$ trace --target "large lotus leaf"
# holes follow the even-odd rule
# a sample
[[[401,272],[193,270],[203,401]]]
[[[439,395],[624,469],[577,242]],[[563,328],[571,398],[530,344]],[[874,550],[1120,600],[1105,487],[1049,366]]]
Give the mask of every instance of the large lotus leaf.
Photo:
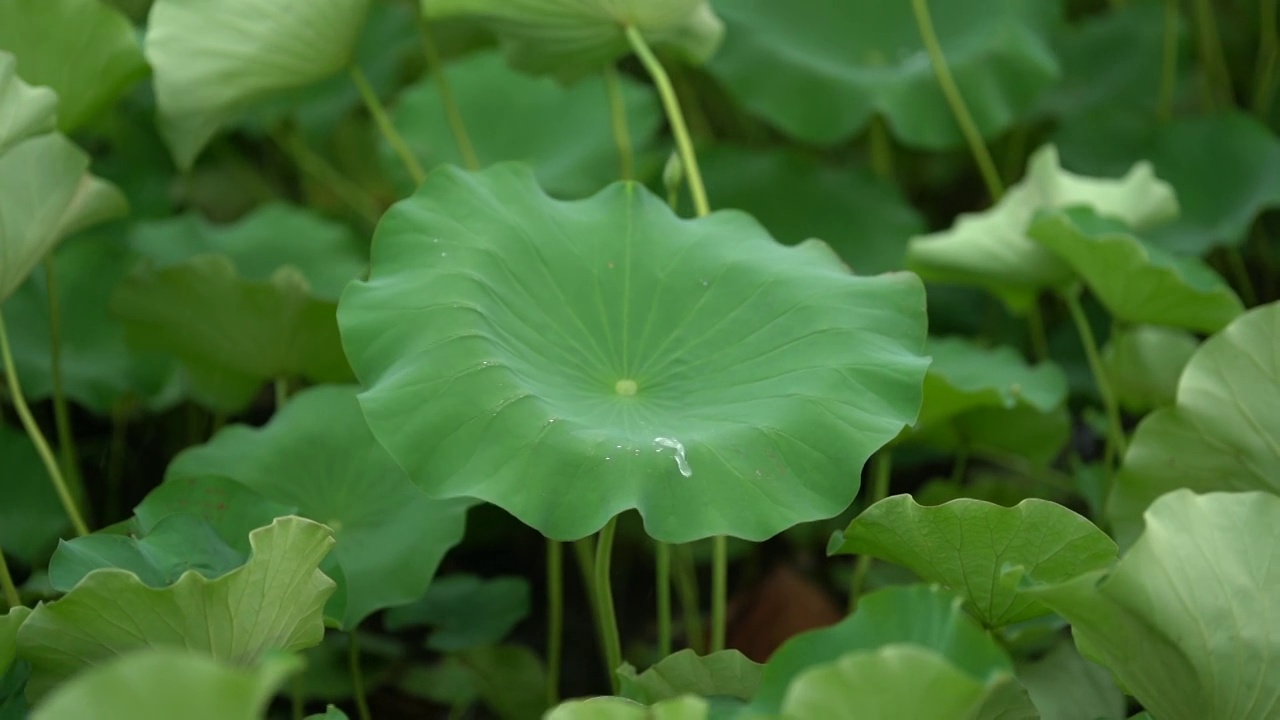
[[[924,220],[893,185],[884,182],[854,166],[824,164],[802,153],[780,150],[752,150],[730,147],[714,147],[700,159],[712,206],[746,211],[762,223],[778,240],[792,245],[813,237],[824,239],[857,274],[870,275],[904,268],[907,239],[925,231]]]
[[[1082,657],[1071,642],[1064,641],[1038,660],[1018,665],[1017,678],[1027,690],[1043,720],[1114,720],[1125,717],[1126,701],[1123,692],[1119,689],[1106,669]]]
[[[149,72],[132,24],[122,13],[101,0],[6,0],[0,3],[0,48],[16,55],[21,75],[27,81],[52,88],[58,95],[58,127],[64,132],[71,132],[96,115]]]
[[[1182,372],[1175,405],[1157,410],[1142,421],[1133,437],[1109,499],[1108,516],[1122,546],[1140,531],[1141,513],[1159,496],[1181,487],[1199,492],[1264,490],[1280,493],[1280,302],[1253,309],[1201,345]]]
[[[941,583],[963,594],[976,615],[987,627],[999,627],[1035,618],[1051,611],[1020,592],[1017,584],[1024,573],[1046,582],[1059,582],[1112,565],[1118,552],[1114,541],[1085,518],[1060,505],[1040,499],[1028,499],[1011,508],[966,498],[931,507],[921,506],[905,493],[877,502],[853,520],[844,532],[832,538],[831,554],[868,554],[906,567],[925,580]]]
[[[331,531],[323,525],[299,517],[284,517],[250,534],[252,551],[245,565],[212,581],[192,571],[164,589],[152,589],[127,570],[105,569],[94,571],[62,599],[37,607],[18,632],[19,656],[31,664],[33,671],[27,693],[34,698],[80,670],[131,650],[152,647],[175,647],[210,654],[216,659],[239,663],[253,662],[272,649],[299,650],[319,643],[323,636],[323,608],[335,584],[317,568],[334,543]]]
[[[63,237],[94,223],[127,212],[127,204],[123,196],[111,185],[86,173],[90,157],[59,133],[48,133],[29,138],[11,147],[0,156],[0,303],[8,298],[25,280],[28,274]]]
[[[826,0],[716,0],[715,7],[728,26],[723,47],[708,67],[745,106],[788,134],[807,142],[831,146],[860,132],[874,114],[884,115],[894,134],[908,145],[933,149],[962,147],[964,140],[941,91],[909,1],[831,3]],[[930,2],[929,7],[936,33],[952,73],[982,135],[992,137],[1016,123],[1058,76],[1058,65],[1046,41],[1061,13],[1057,3],[1035,3],[1016,0],[972,0],[968,2]]]
[[[338,312],[348,355],[367,389],[359,398],[374,434],[419,485],[436,497],[472,496],[497,504],[551,538],[582,538],[628,508],[639,509],[651,537],[682,543],[721,533],[759,541],[799,522],[834,516],[853,500],[859,467],[917,415],[923,371],[924,299],[919,279],[906,273],[857,278],[821,243],[782,247],[745,213],[721,212],[699,220],[680,220],[663,202],[635,183],[617,183],[588,200],[558,203],[541,192],[527,166],[504,164],[473,175],[449,167],[433,173],[417,194],[387,212],[375,237],[371,279],[349,285]]]
[[[153,68],[161,129],[180,169],[190,169],[197,155],[222,125],[272,95],[315,83],[348,67],[371,0],[156,0],[150,13],[144,51]]]
[[[709,697],[729,697],[745,700],[753,699],[759,684],[763,667],[736,650],[726,650],[699,657],[694,651],[685,649],[668,656],[642,673],[637,674],[632,666],[626,665],[619,672],[622,694],[630,699],[647,704],[651,704],[688,694]]]
[[[789,688],[782,707],[782,718],[799,720],[814,718],[837,720],[897,720],[901,718],[970,718],[979,710],[988,691],[982,682],[949,662],[937,652],[909,644],[896,644],[875,649],[849,653],[836,661],[810,669],[796,677]]]
[[[34,446],[25,434],[20,431],[0,426],[0,468],[4,468],[3,481],[0,485],[0,551],[29,565],[42,564],[53,550],[60,536],[71,528],[63,507]]]
[[[890,645],[909,644],[937,653],[981,685],[991,685],[1012,677],[1013,669],[1009,659],[995,642],[962,607],[962,599],[936,586],[913,585],[886,588],[859,598],[857,612],[835,625],[801,634],[789,640],[771,656],[764,669],[759,690],[749,709],[756,715],[770,715],[780,712],[787,692],[793,681],[806,670],[835,661],[850,652],[872,650]]]
[[[252,401],[261,385],[269,380],[301,376],[317,382],[345,382],[351,377],[338,334],[335,303],[314,298],[309,280],[291,266],[282,267],[265,280],[248,280],[240,275],[232,259],[210,253],[167,268],[144,262],[118,286],[111,299],[111,311],[123,321],[130,346],[142,352],[166,352],[180,360],[196,399],[225,413],[239,410]]]
[[[1167,720],[1234,717],[1243,720],[1272,718],[1280,704],[1280,626],[1274,619],[1275,598],[1280,595],[1280,497],[1264,492],[1196,494],[1180,489],[1156,500],[1145,514],[1146,530],[1111,572],[1089,573],[1063,583],[1030,588],[1032,595],[1071,622],[1074,637],[1083,654],[1111,669],[1121,686],[1138,699],[1152,716]]]
[[[709,718],[707,700],[694,696],[683,696],[661,702],[651,706],[646,706],[625,698],[615,697],[598,697],[581,700],[571,700],[552,709],[544,716],[544,720],[705,720]]]
[[[1039,211],[1086,206],[1105,216],[1116,218],[1135,228],[1143,228],[1172,219],[1177,213],[1177,201],[1170,186],[1155,177],[1148,163],[1138,163],[1120,180],[1087,177],[1070,173],[1060,166],[1056,149],[1048,145],[1035,153],[1029,162],[1026,177],[1008,191],[995,207],[982,213],[962,215],[949,230],[911,239],[908,249],[908,265],[925,279],[943,283],[980,286],[999,297],[1012,310],[1023,313],[1042,289],[1061,286],[1072,278],[1072,270],[1066,263],[1028,237],[1027,230]]]
[[[130,251],[117,232],[93,232],[60,245],[53,254],[60,312],[61,371],[64,390],[69,398],[101,415],[109,415],[116,407],[141,401],[152,407],[163,406],[177,398],[176,367],[171,359],[161,354],[137,352],[128,346],[121,322],[109,312],[110,295],[138,261],[137,253]],[[35,272],[4,304],[5,323],[12,342],[15,365],[27,399],[48,398],[53,389],[48,288],[44,272]]]
[[[608,97],[603,77],[595,74],[567,87],[551,79],[524,75],[508,67],[497,51],[478,53],[450,64],[444,70],[454,87],[454,98],[480,162],[521,161],[532,164],[541,186],[555,197],[575,198],[589,195],[619,177],[619,156],[611,124]],[[447,121],[447,114],[434,79],[429,74],[401,95],[393,112],[393,122],[424,167],[431,168],[441,164],[465,164]],[[632,147],[644,150],[660,125],[661,111],[656,95],[645,86],[624,76],[620,78]],[[416,187],[397,155],[384,143],[384,165],[407,194]],[[511,132],[510,118],[520,117],[520,132]]]
[[[455,574],[434,580],[422,598],[413,603],[390,608],[384,616],[384,624],[390,631],[412,626],[424,625],[435,628],[427,639],[427,647],[443,653],[454,652],[476,647],[499,644],[530,612],[530,592],[528,580],[517,576],[501,577],[485,580],[471,574]],[[462,537],[460,526],[454,543]]]
[[[234,665],[206,656],[172,648],[135,651],[84,673],[52,692],[31,716],[32,720],[82,720],[89,717],[99,720],[169,720],[179,716],[187,720],[257,720],[263,717],[268,705],[289,677],[301,669],[302,661],[293,655],[273,654],[249,667]]]
[[[1111,174],[1139,159],[1149,160],[1158,176],[1175,187],[1181,207],[1179,221],[1146,234],[1152,243],[1177,254],[1202,255],[1217,246],[1239,246],[1245,242],[1256,217],[1268,209],[1280,207],[1280,142],[1266,126],[1243,112],[1233,112],[1204,117],[1179,118],[1157,126],[1135,122],[1107,113],[1094,114],[1063,126],[1055,139],[1072,166],[1092,173]]]
[[[163,588],[172,584],[188,571],[194,571],[209,579],[215,579],[242,565],[245,559],[239,552],[227,545],[207,522],[195,515],[175,515],[166,518],[148,531],[144,537],[106,533],[97,533],[62,542],[50,562],[48,570],[50,585],[59,592],[69,592],[92,571],[104,568],[117,568],[129,571],[150,588]]]
[[[223,429],[207,444],[182,452],[166,470],[165,484],[177,486],[166,502],[176,508],[183,489],[194,502],[205,489],[186,480],[219,476],[235,481],[272,502],[297,507],[300,515],[323,522],[333,529],[337,545],[333,553],[342,575],[330,614],[336,616],[343,628],[352,628],[374,611],[407,603],[421,597],[446,552],[462,539],[468,502],[431,500],[411,482],[369,432],[356,400],[357,388],[350,386],[321,386],[298,393],[261,430],[239,425]]]
[[[32,136],[53,131],[56,126],[57,95],[48,88],[31,86],[16,74],[16,60],[11,53],[0,51],[0,155],[13,145]]]
[[[427,17],[440,18],[471,16],[480,19],[494,31],[513,66],[537,74],[552,73],[566,79],[573,79],[613,62],[631,52],[625,29],[633,26],[651,45],[668,47],[695,63],[702,63],[715,52],[723,33],[723,25],[706,0],[500,0],[422,0],[422,10]]]
[[[1027,235],[1069,264],[1114,318],[1125,322],[1163,325],[1211,333],[1219,330],[1244,311],[1244,306],[1229,285],[1207,266],[1194,258],[1175,256],[1144,242],[1114,221],[1100,218],[1087,209],[1078,208],[1043,214],[1032,223]]]
[[[1046,412],[1027,405],[1020,404],[1010,408],[987,406],[974,408],[950,418],[947,422],[914,428],[902,435],[900,441],[919,447],[925,447],[946,453],[995,454],[1011,454],[1042,466],[1052,462],[1069,440],[1072,428],[1070,413],[1065,406]]]
[[[15,608],[10,608],[4,615],[0,615],[0,678],[6,674],[15,660],[16,652],[16,638],[19,629],[31,612],[29,608],[20,606]]]
[[[1103,348],[1102,359],[1121,407],[1132,414],[1141,415],[1174,402],[1181,373],[1199,346],[1197,338],[1186,331],[1155,326],[1142,325],[1131,327],[1113,329],[1107,345]]]
[[[175,515],[194,515],[204,520],[216,530],[219,537],[238,552],[247,555],[250,550],[249,537],[253,530],[270,524],[275,518],[299,514],[297,506],[273,502],[254,490],[226,478],[214,477],[188,478],[180,482],[163,483],[151,491],[135,509],[136,531],[146,534],[153,532],[164,520]],[[332,553],[325,560],[332,560]]]
[[[944,421],[978,407],[994,407],[1010,409],[1022,404],[1044,413],[1059,408],[1066,399],[1067,389],[1066,377],[1058,366],[1049,362],[1030,366],[1015,349],[1006,346],[986,348],[960,337],[934,337],[929,340],[926,350],[932,360],[925,382],[924,398],[918,422],[920,426]]]

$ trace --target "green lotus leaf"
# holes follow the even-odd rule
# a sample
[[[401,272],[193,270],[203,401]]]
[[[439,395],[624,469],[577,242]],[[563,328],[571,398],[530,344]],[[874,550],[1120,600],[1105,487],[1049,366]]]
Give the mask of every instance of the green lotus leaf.
[[[1239,247],[1246,241],[1256,218],[1269,209],[1280,207],[1280,140],[1263,124],[1243,112],[1228,112],[1205,117],[1179,118],[1157,125],[1150,120],[1140,122],[1112,113],[1095,113],[1064,125],[1054,137],[1072,166],[1093,173],[1110,174],[1138,159],[1149,160],[1159,177],[1174,186],[1182,209],[1178,221],[1143,234],[1153,244],[1179,255],[1203,255],[1216,247]]]
[[[812,237],[823,238],[858,274],[871,275],[904,268],[907,239],[925,231],[924,221],[896,188],[855,167],[823,164],[799,152],[771,150],[764,151],[730,147],[714,147],[700,159],[712,206],[746,211],[762,223],[778,240],[792,245]]]
[[[399,688],[408,694],[452,706],[466,706],[479,701],[491,710],[494,717],[515,720],[541,718],[546,708],[546,673],[538,654],[519,644],[476,647],[449,655],[434,666],[411,666],[399,681]]]
[[[480,162],[523,161],[532,164],[541,186],[554,197],[577,198],[588,196],[620,176],[619,157],[611,122],[607,90],[602,76],[592,75],[568,87],[547,78],[526,76],[508,67],[497,51],[477,53],[449,64],[444,70],[454,88],[454,98]],[[393,111],[393,122],[423,166],[429,169],[441,164],[466,165],[449,126],[445,107],[434,79],[428,75],[402,93]],[[643,152],[651,142],[661,122],[661,111],[656,95],[647,87],[624,76],[620,77],[632,146]],[[384,141],[382,151],[383,165],[406,195],[416,187],[396,153]],[[509,119],[520,117],[520,132],[511,132]]]
[[[69,133],[97,115],[149,72],[132,24],[120,11],[100,0],[5,0],[0,6],[0,48],[16,55],[21,75],[30,82],[49,87],[58,95],[58,128]]]
[[[237,663],[253,662],[272,649],[298,650],[320,643],[324,632],[322,608],[336,585],[317,568],[334,543],[330,529],[299,517],[284,517],[250,534],[252,550],[245,565],[212,581],[192,571],[164,589],[152,589],[126,569],[95,570],[60,600],[37,607],[18,632],[18,655],[33,666],[27,695],[35,699],[71,675],[133,649],[171,647],[206,653],[216,659]]]
[[[296,656],[281,654],[268,656],[248,668],[186,651],[170,648],[158,648],[131,652],[84,673],[52,692],[31,716],[32,720],[79,720],[90,717],[100,720],[168,720],[177,716],[194,720],[256,720],[263,717],[270,702],[289,677],[301,670],[302,662]]]
[[[629,699],[649,705],[688,694],[706,697],[731,697],[746,701],[753,698],[759,685],[763,666],[751,660],[737,650],[724,650],[701,657],[691,650],[685,649],[668,656],[642,673],[636,673],[633,667],[626,665],[618,671],[622,694]]]
[[[996,407],[1008,409],[1023,405],[1045,412],[1057,409],[1066,399],[1067,387],[1065,375],[1059,367],[1049,362],[1030,366],[1015,349],[1008,347],[985,348],[960,337],[930,338],[926,351],[933,359],[925,381],[924,397],[918,425],[944,421],[977,407]]]
[[[988,690],[981,681],[958,668],[937,652],[908,644],[894,644],[875,649],[849,653],[836,661],[812,668],[797,676],[788,690],[782,708],[782,717],[789,719],[821,718],[833,720],[896,720],[900,718],[962,718],[975,717]]]
[[[19,629],[32,611],[28,608],[20,606],[15,608],[10,608],[4,615],[0,615],[0,678],[8,672],[16,657],[16,639]]]
[[[391,608],[384,616],[384,625],[392,631],[412,626],[429,626],[435,628],[427,639],[427,647],[444,653],[500,643],[530,612],[530,593],[528,581],[519,576],[501,577],[485,580],[470,574],[456,574],[436,579],[427,590],[426,595],[414,603]],[[456,541],[461,539],[460,527]]]
[[[271,502],[298,508],[297,514],[325,523],[332,528],[337,544],[332,556],[341,570],[337,591],[327,612],[338,619],[341,627],[349,630],[375,610],[405,604],[422,596],[445,553],[462,539],[468,502],[431,500],[415,486],[369,433],[351,386],[321,386],[298,393],[261,430],[238,425],[223,429],[208,444],[187,450],[174,459],[165,473],[165,485],[174,487],[163,503],[178,510],[181,497],[195,504],[207,489],[189,480],[215,476],[232,480]],[[159,514],[156,504],[148,518]]]
[[[949,230],[911,239],[908,249],[908,266],[928,281],[981,287],[999,297],[1013,312],[1024,313],[1041,290],[1065,285],[1073,277],[1070,266],[1026,235],[1034,218],[1040,211],[1082,206],[1140,229],[1172,219],[1177,214],[1177,201],[1170,186],[1155,177],[1149,164],[1139,162],[1120,180],[1085,177],[1071,173],[1061,168],[1055,147],[1047,145],[1035,153],[1029,162],[1025,178],[1007,192],[996,206],[985,212],[961,216]]]
[[[1047,614],[1051,611],[1019,591],[1018,582],[1024,572],[1046,582],[1062,582],[1086,572],[1108,568],[1118,556],[1115,542],[1085,518],[1060,505],[1040,499],[1027,499],[1010,508],[966,498],[931,507],[921,506],[905,493],[877,502],[853,520],[844,532],[832,538],[829,554],[866,554],[907,567],[925,580],[940,583],[964,595],[977,618],[988,627],[1001,627]]]
[[[60,311],[61,369],[64,390],[69,398],[99,414],[110,415],[114,409],[140,402],[153,409],[161,408],[178,399],[177,368],[171,359],[161,354],[136,352],[127,345],[123,324],[108,311],[111,294],[140,258],[128,248],[118,233],[94,231],[58,246],[53,255]],[[53,390],[48,288],[44,272],[35,272],[4,304],[5,323],[12,342],[16,370],[28,400],[49,398]]]
[[[833,662],[854,651],[872,651],[885,646],[907,644],[938,653],[981,686],[992,687],[1013,675],[1012,664],[1001,648],[962,607],[962,598],[936,586],[912,585],[892,587],[870,593],[859,599],[857,612],[835,625],[794,636],[776,651],[765,665],[758,692],[749,709],[755,715],[775,715],[781,712],[788,690],[794,680],[807,670]]]
[[[1061,643],[1036,661],[1020,665],[1016,677],[1027,690],[1040,714],[1041,720],[1084,720],[1115,719],[1125,717],[1126,699],[1107,670],[1083,657],[1070,641]]]
[[[1031,238],[1069,264],[1115,319],[1131,323],[1149,323],[1211,333],[1219,330],[1244,311],[1244,306],[1229,285],[1206,265],[1193,258],[1175,256],[1144,242],[1114,221],[1100,218],[1086,208],[1043,214],[1035,220],[1027,232]]]
[[[118,568],[131,572],[150,588],[163,588],[173,584],[190,570],[210,579],[215,579],[244,564],[245,558],[223,541],[206,521],[194,515],[175,515],[166,518],[152,528],[141,538],[125,535],[98,533],[62,542],[49,563],[49,583],[58,592],[69,592],[92,571],[104,568]]]
[[[1110,669],[1119,683],[1155,717],[1170,720],[1218,717],[1245,720],[1271,718],[1280,704],[1280,663],[1274,650],[1280,643],[1280,626],[1273,621],[1274,600],[1280,591],[1280,497],[1266,492],[1197,494],[1179,489],[1156,500],[1145,513],[1145,532],[1111,571],[1095,571],[1061,583],[1035,586],[1027,591],[1069,621],[1080,652]]]
[[[307,720],[349,720],[348,716],[340,709],[331,704],[327,706],[326,711],[322,714],[314,714],[307,716]]]
[[[1139,533],[1143,511],[1159,496],[1182,487],[1198,492],[1267,490],[1280,493],[1280,377],[1280,302],[1250,310],[1200,346],[1186,366],[1179,381],[1175,405],[1154,411],[1138,426],[1112,490],[1107,513],[1118,541],[1124,546]]]
[[[796,139],[815,144],[834,145],[859,133],[876,113],[885,117],[892,132],[906,145],[932,149],[963,147],[964,140],[940,89],[909,1],[834,4],[820,0],[793,0],[783,4],[768,0],[718,0],[713,4],[727,25],[724,45],[708,67],[747,108]],[[1060,70],[1046,40],[1059,23],[1060,10],[1055,3],[1028,3],[1015,0],[973,0],[969,2],[929,3],[933,24],[952,73],[983,137],[993,137],[1018,121],[1057,78]]]
[[[0,51],[0,156],[13,145],[32,136],[52,132],[56,126],[57,95],[49,88],[28,85],[16,72],[16,59],[11,53]]]
[[[29,138],[12,146],[0,156],[0,302],[4,301],[23,283],[30,272],[65,236],[95,223],[127,212],[127,202],[115,187],[88,174],[89,156],[59,133],[48,133]]]
[[[1155,326],[1141,325],[1132,327],[1114,329],[1108,342],[1101,353],[1103,361],[1120,405],[1131,414],[1140,415],[1175,402],[1178,383],[1183,370],[1200,345],[1196,337],[1185,331]]]
[[[661,702],[651,706],[642,705],[626,698],[614,697],[599,697],[565,702],[550,711],[544,716],[544,720],[708,720],[710,707],[705,699],[694,696],[683,696]]]
[[[534,74],[554,74],[569,80],[599,69],[629,54],[631,49],[624,31],[629,26],[636,28],[651,45],[665,47],[677,52],[689,61],[700,64],[714,53],[721,40],[723,25],[706,0],[519,0],[422,0],[422,11],[429,18],[474,17],[484,22],[496,35],[511,64],[515,67]]]
[[[255,490],[221,476],[189,477],[179,482],[166,482],[153,489],[135,509],[136,531],[146,535],[172,515],[193,515],[202,519],[215,529],[221,539],[244,556],[250,552],[249,536],[255,529],[268,525],[277,518],[300,513],[297,506],[273,502]],[[326,563],[334,558],[331,553],[326,559]]]
[[[417,194],[387,212],[375,237],[371,279],[350,284],[339,305],[344,345],[366,390],[359,399],[374,435],[430,496],[475,497],[497,504],[550,538],[582,538],[628,508],[639,509],[651,537],[682,543],[720,533],[759,541],[799,522],[834,516],[852,501],[865,460],[916,417],[923,371],[924,303],[920,281],[907,273],[857,278],[821,243],[782,247],[746,214],[725,211],[694,221],[678,219],[663,202],[635,183],[616,183],[587,201],[557,202],[540,192],[528,167],[506,163],[472,175],[450,167],[434,172]]]
[[[318,82],[348,67],[371,0],[156,0],[150,12],[144,52],[154,71],[160,128],[180,169],[190,169],[199,153],[221,126],[270,96]]]
[[[7,556],[32,566],[43,563],[54,549],[60,536],[71,529],[64,509],[34,446],[26,435],[20,431],[0,426],[0,467],[4,468],[4,482],[0,486],[0,548]]]

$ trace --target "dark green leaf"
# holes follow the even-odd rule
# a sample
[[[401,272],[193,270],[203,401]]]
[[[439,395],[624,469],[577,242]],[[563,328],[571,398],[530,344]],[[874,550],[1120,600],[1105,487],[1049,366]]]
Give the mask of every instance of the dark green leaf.
[[[520,577],[502,577],[485,580],[473,575],[459,574],[436,579],[430,586],[422,599],[412,604],[391,608],[384,617],[384,624],[391,630],[423,625],[432,627],[433,631],[427,640],[427,647],[442,652],[453,652],[484,645],[495,645],[504,639],[516,625],[528,615],[530,607],[529,582]]]

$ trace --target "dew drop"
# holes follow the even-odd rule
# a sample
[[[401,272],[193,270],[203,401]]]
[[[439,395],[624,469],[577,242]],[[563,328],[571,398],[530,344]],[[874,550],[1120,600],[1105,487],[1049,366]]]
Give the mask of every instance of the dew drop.
[[[677,439],[661,437],[656,437],[653,441],[657,451],[661,453],[665,449],[670,449],[674,451],[674,457],[680,474],[685,477],[691,477],[693,473],[686,456],[686,451],[684,445]]]
[[[705,279],[704,279],[700,281],[700,282],[703,287],[709,287],[709,281]]]
[[[447,252],[442,252],[441,255],[441,257],[445,257],[447,256]]]

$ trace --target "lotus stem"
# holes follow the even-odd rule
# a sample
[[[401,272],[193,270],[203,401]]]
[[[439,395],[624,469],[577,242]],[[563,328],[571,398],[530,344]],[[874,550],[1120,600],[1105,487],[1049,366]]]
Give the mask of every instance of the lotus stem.
[[[1257,305],[1257,294],[1244,259],[1238,247],[1228,247],[1225,252],[1227,261],[1233,275],[1242,300],[1247,308]]]
[[[620,638],[613,600],[610,571],[612,549],[617,523],[617,516],[609,520],[599,534],[595,560],[595,586],[606,659],[606,668],[613,694],[617,694],[619,690],[619,682],[616,672],[622,663]]]
[[[1196,16],[1197,35],[1199,42],[1201,58],[1204,65],[1205,77],[1207,88],[1206,98],[1210,109],[1218,106],[1231,107],[1233,94],[1230,77],[1210,0],[1194,0],[1193,5]]]
[[[1178,54],[1178,25],[1180,12],[1178,0],[1165,0],[1165,5],[1163,31],[1162,68],[1157,116],[1161,122],[1166,122],[1172,117],[1177,81]]]
[[[361,657],[357,627],[352,627],[349,633],[349,669],[353,685],[353,693],[357,708],[359,720],[372,720],[371,714],[365,689],[361,663]]]
[[[674,578],[684,623],[687,645],[698,654],[705,654],[705,641],[700,606],[696,569],[686,546],[677,546],[673,549],[674,559]]]
[[[575,540],[574,547],[575,555],[583,583],[589,602],[589,606],[601,656],[602,662],[608,663],[605,636],[605,631],[602,623],[595,574],[595,549],[590,539]]]
[[[622,180],[632,180],[634,176],[634,155],[631,142],[625,100],[619,75],[615,66],[607,64],[603,72],[608,97],[613,135],[618,150],[620,166],[620,176]]]
[[[547,566],[546,570],[548,613],[547,664],[547,707],[553,707],[559,703],[560,696],[559,691],[563,650],[563,554],[562,543],[547,538]]]
[[[415,14],[424,52],[433,78],[438,88],[448,124],[466,168],[472,171],[479,170],[481,166],[451,85],[445,72],[445,65],[429,23],[420,8]]]
[[[870,501],[868,507],[887,497],[892,471],[892,455],[887,449],[883,449],[872,459],[872,481]],[[866,577],[869,571],[872,559],[870,555],[863,553],[858,556],[856,561],[851,579],[848,603],[848,613],[852,614],[856,611],[859,599],[863,591]]]
[[[692,142],[678,98],[667,73],[638,29],[629,25],[626,29],[626,35],[633,50],[639,58],[658,90],[681,157],[697,216],[704,217],[710,213],[710,206]]]
[[[61,462],[68,485],[82,512],[86,511],[83,504],[85,494],[78,464],[78,453],[71,425],[62,369],[61,315],[55,262],[51,254],[43,259],[49,315],[50,346],[50,364],[53,408]]]
[[[727,539],[723,534],[713,537],[712,594],[712,604],[711,611],[712,631],[710,652],[714,653],[725,649],[726,645],[727,613],[727,568],[728,564]]]
[[[1043,314],[1037,301],[1030,306],[1027,316],[1028,329],[1033,356],[1037,362],[1042,362],[1051,358],[1044,323]]]
[[[28,435],[33,442],[77,535],[84,536],[89,534],[89,529],[80,513],[74,497],[68,487],[58,463],[45,437],[31,413],[21,389],[11,351],[9,338],[2,314],[0,314],[0,355],[12,400],[21,422]]]
[[[272,132],[271,137],[297,166],[305,174],[309,175],[325,187],[370,225],[376,225],[381,214],[377,201],[361,187],[347,178],[327,160],[308,146],[304,140],[296,133],[277,130]]]
[[[291,715],[293,720],[304,720],[305,714],[305,701],[304,694],[305,684],[304,673],[300,673],[294,676],[291,686],[290,700],[291,702]]]
[[[1259,4],[1260,18],[1259,25],[1260,39],[1256,73],[1252,103],[1252,109],[1255,115],[1264,119],[1269,115],[1275,88],[1275,77],[1277,66],[1280,62],[1280,19],[1278,11],[1279,0],[1262,0]]]
[[[871,167],[875,175],[886,182],[891,184],[895,182],[892,141],[890,137],[886,120],[881,115],[876,115],[871,118],[868,128],[868,136],[870,160]]]
[[[3,553],[4,552],[0,551],[0,586],[9,609],[20,606],[21,604],[21,599],[13,580]]]
[[[912,6],[923,43],[928,54],[941,90],[961,131],[967,142],[993,202],[998,202],[1004,194],[1004,187],[992,157],[953,77],[937,36],[926,0],[912,0]]]
[[[1121,459],[1127,454],[1127,445],[1118,404],[1114,391],[1101,359],[1097,343],[1091,327],[1079,301],[1080,288],[1077,286],[1062,293],[1078,333],[1097,387],[1102,398],[1108,421],[1110,442]]]
[[[386,109],[369,83],[365,74],[358,66],[352,65],[348,71],[359,92],[366,107],[383,137],[393,148],[416,185],[420,185],[425,181],[426,173],[404,139],[395,128],[390,119]]]
[[[273,381],[274,397],[274,409],[277,414],[283,409],[287,401],[289,394],[289,383],[287,378],[279,377]]]
[[[672,650],[671,576],[671,549],[670,544],[658,541],[656,545],[656,589],[657,595],[658,653],[660,657],[665,657],[671,654]]]

